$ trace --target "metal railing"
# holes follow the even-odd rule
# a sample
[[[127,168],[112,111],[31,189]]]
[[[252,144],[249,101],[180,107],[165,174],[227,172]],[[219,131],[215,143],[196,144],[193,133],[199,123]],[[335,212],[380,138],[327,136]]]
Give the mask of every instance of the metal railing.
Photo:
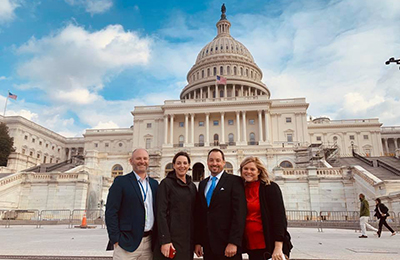
[[[390,165],[380,160],[377,160],[377,166],[380,167],[381,167],[395,174],[396,175],[400,176],[400,170],[399,170],[394,167],[393,167]]]
[[[82,209],[74,209],[71,215],[70,228],[73,228],[74,225],[78,225],[80,224],[85,213],[86,211],[87,224],[94,225],[101,225],[102,228],[105,228],[104,213],[105,212],[101,209],[88,210]]]

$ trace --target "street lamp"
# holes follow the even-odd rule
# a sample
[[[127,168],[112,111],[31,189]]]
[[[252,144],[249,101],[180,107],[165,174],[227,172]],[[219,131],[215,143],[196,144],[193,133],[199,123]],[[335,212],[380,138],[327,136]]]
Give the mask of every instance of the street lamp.
[[[397,63],[395,64],[400,65],[400,59],[395,59],[394,57],[390,57],[392,58],[388,58],[390,59],[386,61],[385,64],[388,65],[391,63]],[[400,67],[399,65],[399,69],[400,71]]]
[[[353,157],[354,155],[354,143],[355,142],[351,141],[352,153]]]

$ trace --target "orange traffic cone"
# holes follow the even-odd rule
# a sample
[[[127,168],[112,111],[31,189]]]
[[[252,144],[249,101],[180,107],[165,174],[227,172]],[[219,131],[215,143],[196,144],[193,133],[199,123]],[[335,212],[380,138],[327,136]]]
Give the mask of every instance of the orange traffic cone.
[[[87,222],[86,211],[84,211],[84,213],[80,227],[83,228],[87,228]]]

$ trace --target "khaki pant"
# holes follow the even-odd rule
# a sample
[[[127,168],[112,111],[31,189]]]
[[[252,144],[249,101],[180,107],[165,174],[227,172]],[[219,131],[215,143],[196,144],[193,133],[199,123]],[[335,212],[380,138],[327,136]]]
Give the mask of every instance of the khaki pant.
[[[379,230],[373,227],[373,226],[368,223],[369,217],[367,216],[363,216],[361,217],[360,218],[360,224],[362,235],[366,236],[367,235],[366,233],[367,227],[372,230],[376,232]]]
[[[119,246],[114,247],[113,260],[152,260],[153,258],[153,254],[151,248],[151,236],[147,236],[149,237],[143,237],[141,242],[138,248],[133,252],[129,252],[123,249]]]

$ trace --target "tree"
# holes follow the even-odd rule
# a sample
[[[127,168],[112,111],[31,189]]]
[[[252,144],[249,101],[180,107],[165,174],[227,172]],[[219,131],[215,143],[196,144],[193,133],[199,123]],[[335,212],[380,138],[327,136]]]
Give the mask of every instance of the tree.
[[[9,156],[13,151],[14,153],[13,142],[14,144],[13,139],[9,134],[9,130],[6,124],[2,122],[0,124],[0,166],[7,166],[7,161]]]

